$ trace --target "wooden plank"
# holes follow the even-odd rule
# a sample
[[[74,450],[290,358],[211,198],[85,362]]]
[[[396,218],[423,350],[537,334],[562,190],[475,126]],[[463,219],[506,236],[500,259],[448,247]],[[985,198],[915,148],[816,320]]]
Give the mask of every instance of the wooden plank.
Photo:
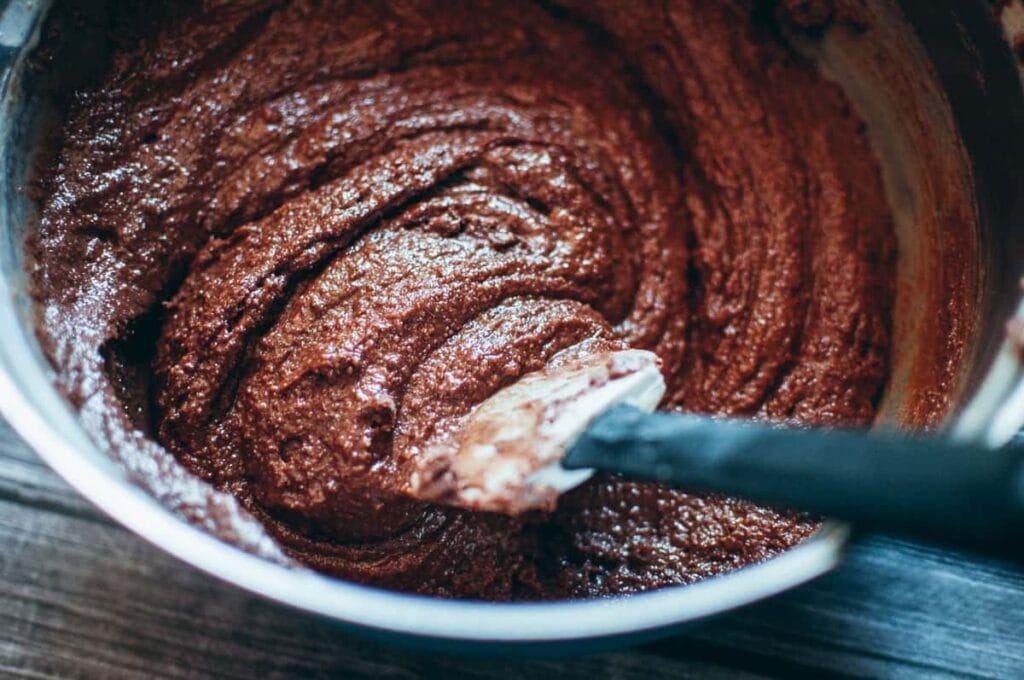
[[[839,571],[805,588],[761,606],[741,611],[725,620],[717,620],[693,633],[711,640],[727,638],[731,649],[750,651],[769,649],[769,655],[801,660],[811,668],[877,677],[910,677],[952,675],[971,677],[1020,677],[1024,669],[1024,645],[1019,632],[1024,629],[1024,594],[1019,571],[1002,565],[951,558],[949,553],[926,551],[897,542],[878,539],[855,548]]]
[[[324,621],[255,598],[191,569],[102,518],[0,426],[0,673],[28,677],[281,677],[289,675],[409,678],[441,674],[472,678],[541,677],[557,673],[573,677],[608,677],[651,680],[673,677],[790,677],[799,673],[822,677],[1022,677],[1024,666],[1024,571],[1003,564],[976,560],[885,539],[873,539],[855,547],[841,570],[800,590],[689,629],[669,639],[635,649],[570,659],[471,659],[407,650],[365,640]]]
[[[132,674],[172,677],[245,677],[329,673],[390,678],[414,677],[431,672],[456,673],[464,677],[496,678],[535,672],[539,675],[564,665],[564,661],[502,661],[468,660],[393,649],[353,637],[324,621],[286,610],[215,582],[154,550],[126,532],[83,520],[0,501],[0,543],[4,548],[0,562],[3,584],[0,594],[0,668],[6,671],[89,677]],[[650,669],[629,653],[588,658],[575,669],[583,676],[608,668],[624,679],[650,676]],[[725,677],[718,662],[680,659],[671,664],[681,677]]]
[[[7,424],[0,418],[0,499],[23,503],[35,507],[46,507],[63,513],[92,518],[96,521],[114,523],[79,495],[71,490],[41,459],[24,444]]]

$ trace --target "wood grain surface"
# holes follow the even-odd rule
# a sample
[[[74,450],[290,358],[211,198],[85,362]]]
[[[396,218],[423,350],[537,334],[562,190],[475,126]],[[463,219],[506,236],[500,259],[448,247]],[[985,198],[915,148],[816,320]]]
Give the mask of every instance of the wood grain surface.
[[[0,421],[0,675],[15,677],[228,677],[519,678],[560,676],[654,680],[664,678],[867,677],[901,678],[932,677],[1024,678],[1024,569],[880,538],[856,542],[841,569],[796,591],[687,629],[683,634],[629,650],[560,659],[477,658],[413,651],[366,639],[329,622],[281,607],[223,584],[158,551],[93,509],[41,461]]]

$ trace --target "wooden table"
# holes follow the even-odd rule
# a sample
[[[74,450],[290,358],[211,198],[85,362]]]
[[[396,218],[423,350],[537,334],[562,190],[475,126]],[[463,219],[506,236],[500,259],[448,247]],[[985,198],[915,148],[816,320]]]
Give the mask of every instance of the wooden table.
[[[223,584],[162,553],[106,518],[64,484],[0,421],[0,675],[75,677],[279,677],[287,675],[398,678],[443,675],[458,678],[546,677],[554,673],[583,678],[656,678],[871,677],[963,677],[1024,678],[1024,570],[881,538],[859,542],[839,570],[799,590],[688,629],[685,634],[634,649],[567,659],[475,659],[406,650],[367,640],[320,619],[280,607]]]

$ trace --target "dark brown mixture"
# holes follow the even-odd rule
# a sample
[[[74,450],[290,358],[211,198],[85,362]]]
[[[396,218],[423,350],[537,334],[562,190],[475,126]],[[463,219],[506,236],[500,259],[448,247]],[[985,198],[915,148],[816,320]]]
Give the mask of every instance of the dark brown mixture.
[[[43,335],[64,387],[77,401],[90,428],[169,501],[229,539],[245,544],[253,523],[218,501],[193,502],[205,487],[188,487],[154,439],[198,475],[236,496],[291,557],[340,577],[406,591],[492,599],[574,597],[630,592],[692,581],[776,555],[809,535],[816,524],[793,513],[605,477],[565,495],[557,511],[514,518],[433,506],[403,495],[406,465],[435,423],[458,415],[568,346],[594,336],[658,353],[670,388],[663,407],[813,423],[868,424],[885,381],[894,283],[894,236],[876,162],[844,95],[784,44],[784,32],[829,20],[831,3],[674,0],[667,2],[407,2],[192,3],[142,12],[139,44],[118,50],[103,81],[72,104],[55,164],[45,177],[34,274]]]

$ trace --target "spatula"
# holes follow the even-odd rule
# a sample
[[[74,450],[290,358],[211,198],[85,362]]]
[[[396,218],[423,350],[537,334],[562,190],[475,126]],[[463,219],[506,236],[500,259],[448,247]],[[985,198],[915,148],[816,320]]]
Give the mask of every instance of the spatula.
[[[813,429],[671,412],[652,412],[664,392],[657,359],[649,352],[626,350],[578,357],[555,370],[538,372],[493,396],[467,418],[454,436],[434,451],[434,460],[447,459],[443,483],[434,486],[434,499],[476,509],[516,514],[532,509],[551,509],[561,494],[587,480],[595,470],[670,484],[686,489],[734,495],[851,521],[858,526],[1015,557],[1024,541],[1024,451],[1012,448],[996,450],[933,436],[905,436],[892,432]]]

